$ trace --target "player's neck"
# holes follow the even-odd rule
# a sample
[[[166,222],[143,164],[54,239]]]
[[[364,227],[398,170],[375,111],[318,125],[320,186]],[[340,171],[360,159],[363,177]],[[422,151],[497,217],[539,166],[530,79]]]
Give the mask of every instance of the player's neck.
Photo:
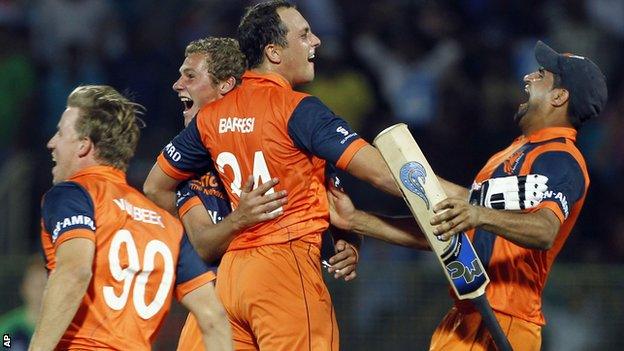
[[[521,127],[523,135],[528,136],[540,130],[548,128],[559,127],[564,127],[573,128],[573,125],[571,124],[567,115],[559,113],[554,114],[550,114],[543,116],[537,116],[527,121],[529,123],[521,123]]]
[[[289,79],[289,75],[284,73],[283,71],[279,65],[268,63],[267,64],[266,62],[255,68],[251,69],[251,71],[256,73],[263,74],[267,74],[271,73],[280,75],[283,78],[292,86],[293,86],[293,82]]]

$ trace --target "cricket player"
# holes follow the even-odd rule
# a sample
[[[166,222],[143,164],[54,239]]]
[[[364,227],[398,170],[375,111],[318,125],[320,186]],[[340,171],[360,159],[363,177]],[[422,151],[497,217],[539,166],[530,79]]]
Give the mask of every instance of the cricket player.
[[[486,291],[487,297],[514,350],[536,351],[541,349],[541,330],[545,323],[542,307],[542,293],[550,270],[576,222],[587,194],[589,179],[585,160],[575,144],[577,130],[587,121],[599,115],[607,100],[607,89],[605,77],[595,63],[583,56],[558,53],[539,40],[533,50],[540,68],[524,77],[528,101],[520,105],[514,119],[523,133],[503,150],[493,155],[477,175],[471,191],[447,181],[442,182],[449,198],[438,203],[433,209],[438,213],[431,220],[435,234],[445,240],[463,230],[468,234],[491,279]],[[415,247],[427,247],[424,238],[413,237],[414,227],[408,220],[383,218],[355,210],[344,194],[334,189],[330,198],[332,205],[332,224],[364,234]],[[429,350],[493,350],[495,346],[477,311],[468,302],[456,300],[454,305],[433,334]],[[485,185],[503,178],[521,178],[528,174],[547,177],[547,189],[539,203],[526,206],[527,210],[509,212],[506,200],[502,209],[495,209],[481,200]]]
[[[202,258],[215,266],[234,237],[246,228],[281,215],[281,211],[273,211],[287,203],[286,190],[263,195],[278,183],[274,178],[260,185],[252,191],[253,177],[248,180],[241,190],[241,197],[237,208],[231,212],[227,195],[213,166],[211,165],[201,172],[202,176],[182,183],[178,186],[176,206],[179,215],[194,246]],[[189,124],[201,107],[226,95],[241,81],[244,70],[244,58],[235,39],[210,37],[190,42],[185,51],[185,59],[180,68],[180,76],[173,86],[184,107],[183,113],[185,126]],[[357,252],[348,248],[349,242],[338,238],[335,244],[336,254],[328,259],[334,263],[331,268],[336,278],[352,279],[356,277]],[[178,350],[203,350],[201,339],[201,332],[193,315],[189,314],[181,333]],[[324,240],[333,240],[330,236]]]
[[[170,307],[172,294],[195,315],[202,331],[204,344],[209,350],[232,350],[232,344],[229,323],[215,294],[212,281],[214,277],[193,249],[179,221],[126,183],[125,170],[135,150],[139,137],[139,121],[136,115],[140,105],[131,102],[109,86],[80,86],[69,95],[66,109],[60,119],[57,132],[48,143],[55,165],[52,170],[54,186],[44,195],[42,202],[42,243],[49,275],[44,294],[41,312],[29,350],[64,350],[95,349],[118,350],[148,350]]]
[[[243,77],[243,83],[221,99],[201,109],[196,119],[164,149],[143,188],[152,198],[169,200],[178,183],[187,179],[212,159],[235,208],[238,204],[243,180],[250,175],[263,182],[276,177],[280,179],[273,191],[288,191],[288,203],[281,208],[283,215],[250,228],[234,238],[222,260],[218,270],[217,290],[233,325],[235,348],[239,350],[337,350],[339,346],[337,325],[330,297],[322,278],[319,260],[320,236],[329,224],[325,169],[328,162],[399,197],[400,192],[378,151],[358,136],[345,121],[335,115],[316,98],[293,90],[292,86],[313,80],[315,51],[321,44],[305,19],[289,2],[272,1],[258,4],[249,9],[239,26],[239,44],[246,57],[249,69]]]

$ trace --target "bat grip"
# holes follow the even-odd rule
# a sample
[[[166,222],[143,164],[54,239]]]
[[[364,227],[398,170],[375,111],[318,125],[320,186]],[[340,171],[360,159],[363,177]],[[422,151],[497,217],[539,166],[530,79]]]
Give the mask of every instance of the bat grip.
[[[499,351],[513,351],[511,345],[503,331],[498,321],[495,316],[493,311],[487,299],[485,294],[483,294],[471,300],[481,315],[482,319],[491,335]]]

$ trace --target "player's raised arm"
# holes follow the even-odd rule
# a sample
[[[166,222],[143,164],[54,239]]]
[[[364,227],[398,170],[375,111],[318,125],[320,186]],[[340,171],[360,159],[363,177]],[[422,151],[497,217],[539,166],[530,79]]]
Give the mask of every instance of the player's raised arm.
[[[176,198],[175,191],[180,182],[180,181],[170,176],[163,171],[157,163],[155,163],[149,173],[143,186],[143,191],[148,198],[162,208],[173,214],[176,214],[176,208],[175,204]]]
[[[193,119],[186,128],[169,143],[164,147],[155,164],[152,168],[143,186],[143,190],[147,197],[163,208],[170,212],[175,214],[175,194],[176,188],[180,182],[189,179],[198,171],[204,169],[207,165],[211,163],[210,156],[202,143],[195,119]]]
[[[371,184],[381,190],[398,197],[402,196],[401,192],[396,185],[391,173],[378,150],[370,144],[363,147],[355,154],[345,170],[354,176]]]

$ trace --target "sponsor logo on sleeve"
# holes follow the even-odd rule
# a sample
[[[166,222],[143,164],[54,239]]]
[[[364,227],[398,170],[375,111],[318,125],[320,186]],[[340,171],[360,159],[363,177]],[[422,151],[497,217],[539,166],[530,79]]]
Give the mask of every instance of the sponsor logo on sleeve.
[[[564,213],[564,218],[567,219],[569,214],[569,207],[567,199],[565,195],[561,192],[555,192],[551,190],[547,190],[549,191],[544,192],[544,197],[542,201],[549,200],[554,200],[558,202],[559,202]]]
[[[340,144],[344,144],[350,139],[358,135],[356,134],[358,133],[351,133],[345,128],[341,126],[339,126],[336,130],[336,132],[343,135],[344,137],[340,142]]]
[[[177,162],[181,159],[181,155],[180,152],[177,151],[175,147],[172,143],[170,143],[165,146],[165,152],[173,161]]]
[[[87,227],[94,231],[96,230],[94,222],[89,216],[83,215],[76,215],[67,217],[62,220],[57,222],[54,229],[52,233],[52,242],[54,243],[57,239],[61,232],[66,230],[71,229],[76,226],[83,227]]]

